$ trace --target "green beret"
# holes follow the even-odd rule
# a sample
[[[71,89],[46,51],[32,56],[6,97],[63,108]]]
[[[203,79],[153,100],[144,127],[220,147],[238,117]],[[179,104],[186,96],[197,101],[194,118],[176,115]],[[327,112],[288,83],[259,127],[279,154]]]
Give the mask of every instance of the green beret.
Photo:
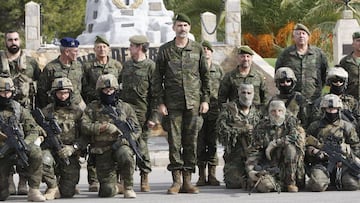
[[[206,40],[205,39],[202,43],[202,46],[205,47],[206,47],[210,50],[211,50],[212,53],[213,51],[213,50],[212,46],[210,42]]]
[[[302,30],[305,31],[309,36],[311,34],[308,28],[304,25],[300,23],[299,23],[295,25],[294,30]]]
[[[105,45],[110,46],[109,42],[108,41],[105,37],[100,36],[96,36],[95,44],[102,43],[107,44]]]
[[[254,55],[254,53],[252,49],[248,46],[242,46],[238,48],[238,54],[247,54]]]
[[[352,36],[353,39],[357,39],[360,38],[360,32],[354,32]]]
[[[180,14],[175,15],[174,20],[174,22],[177,21],[187,22],[190,26],[191,24],[191,20],[187,15],[183,13],[178,13]]]
[[[148,42],[148,40],[146,36],[142,35],[135,35],[131,37],[130,36],[129,40],[131,43],[136,44],[143,44]]]

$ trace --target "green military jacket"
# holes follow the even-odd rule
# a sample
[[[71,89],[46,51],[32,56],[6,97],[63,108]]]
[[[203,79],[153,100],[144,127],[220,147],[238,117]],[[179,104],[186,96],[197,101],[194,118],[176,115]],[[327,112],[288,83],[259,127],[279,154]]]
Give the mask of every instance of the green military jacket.
[[[131,105],[135,111],[138,119],[141,125],[144,125],[150,115],[152,109],[155,108],[151,102],[152,94],[154,71],[155,73],[155,63],[149,59],[145,59],[145,60],[137,62],[129,60],[124,63],[124,67],[121,73],[120,80],[122,88],[120,95],[120,98]]]
[[[39,78],[41,70],[36,60],[30,56],[26,56],[24,52],[21,51],[20,57],[16,60],[9,62],[4,51],[0,51],[0,56],[1,60],[0,67],[0,71],[1,73],[5,72],[10,74],[12,79],[13,79],[16,90],[16,94],[14,98],[17,101],[23,106],[28,109],[31,109],[34,104],[34,100],[36,95],[37,88],[36,82]]]
[[[188,44],[183,48],[178,48],[175,44],[175,39],[161,46],[158,53],[156,63],[156,69],[154,77],[154,98],[155,104],[165,104],[168,109],[176,109],[181,110],[198,108],[201,102],[209,102],[210,88],[209,82],[210,78],[206,60],[204,55],[202,46],[198,43],[189,39]]]
[[[78,61],[73,61],[69,67],[61,63],[59,58],[55,59],[47,64],[40,75],[38,83],[38,102],[40,108],[44,108],[47,104],[52,103],[52,98],[49,94],[51,89],[51,85],[55,78],[65,77],[70,79],[74,89],[73,94],[73,100],[74,104],[78,104],[82,102],[81,91],[82,86],[81,84],[83,72],[81,65]]]
[[[209,110],[206,114],[207,118],[212,120],[216,120],[218,115],[220,111],[218,99],[218,93],[221,81],[223,78],[225,73],[220,65],[213,63],[212,62],[210,68],[209,66],[210,78],[210,82],[209,80],[210,88],[210,97]]]
[[[220,104],[226,103],[228,101],[233,101],[238,99],[238,89],[240,85],[245,83],[254,85],[254,97],[253,104],[260,106],[265,106],[268,99],[268,94],[265,82],[266,79],[264,75],[260,72],[251,67],[249,74],[245,76],[241,75],[237,67],[230,72],[226,73],[220,85],[218,98]]]
[[[86,139],[90,144],[92,149],[92,153],[102,154],[104,152],[111,149],[112,144],[119,139],[118,134],[115,135],[105,132],[100,133],[100,126],[106,123],[114,123],[113,119],[104,111],[104,106],[99,100],[95,100],[89,103],[85,109],[82,120],[82,126],[81,128],[83,135],[87,136]],[[130,105],[120,100],[118,100],[114,108],[119,113],[118,118],[122,121],[128,121],[133,127],[135,132],[130,134],[135,141],[139,138],[141,132],[141,128],[137,118],[136,114]]]
[[[4,107],[1,107],[5,109],[0,110],[0,119],[8,125],[11,120],[14,122],[12,127],[17,128],[27,144],[32,143],[36,140],[39,135],[40,131],[40,128],[35,121],[31,115],[28,109],[27,109],[23,107],[19,103],[14,100],[12,100],[8,106]],[[0,142],[0,147],[4,144]]]
[[[78,106],[72,105],[65,107],[61,107],[57,106],[56,107],[54,103],[47,105],[42,111],[45,117],[45,119],[54,118],[57,123],[61,128],[62,132],[59,135],[59,137],[63,143],[63,144],[67,145],[71,145],[76,143],[80,143],[80,137],[81,120],[83,112]],[[86,146],[84,142],[82,146]]]
[[[120,62],[108,57],[108,63],[106,64],[100,64],[96,59],[96,58],[90,61],[85,62],[83,65],[83,72],[84,70],[82,81],[82,90],[81,94],[86,104],[87,104],[94,100],[98,98],[98,93],[95,91],[96,85],[97,80],[101,75],[109,73],[114,75],[115,77],[119,78],[121,70],[122,70],[122,66]]]
[[[275,69],[275,73],[278,68],[283,67],[287,67],[291,68],[294,72],[297,79],[297,82],[295,87],[295,91],[302,92],[300,93],[313,102],[316,99],[321,96],[322,89],[325,84],[326,72],[328,68],[328,64],[326,56],[321,49],[314,46],[309,45],[308,52],[304,55],[300,55],[297,53],[296,46],[292,45],[284,50],[278,57],[276,62]]]
[[[346,93],[352,95],[358,100],[360,100],[360,82],[359,84],[360,78],[360,64],[357,64],[351,53],[343,58],[340,62],[340,66],[344,68],[348,73],[349,74],[348,81],[348,85],[346,91]]]

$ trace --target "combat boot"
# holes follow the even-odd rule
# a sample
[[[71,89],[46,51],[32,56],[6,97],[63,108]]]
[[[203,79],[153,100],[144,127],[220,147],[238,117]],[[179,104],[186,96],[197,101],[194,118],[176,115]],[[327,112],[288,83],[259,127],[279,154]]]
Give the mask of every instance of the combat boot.
[[[48,188],[45,193],[44,195],[47,201],[48,200],[52,200],[57,199],[61,197],[60,192],[58,188],[59,187],[54,187],[56,188]]]
[[[183,171],[183,184],[181,190],[182,193],[190,193],[195,194],[199,193],[199,189],[191,184],[191,172],[189,171]]]
[[[124,192],[124,198],[136,198],[136,194],[134,190],[132,189],[125,189]]]
[[[124,182],[121,180],[120,182],[116,184],[117,189],[118,193],[119,194],[123,194],[124,192]]]
[[[142,174],[141,172],[141,185],[140,183],[141,187],[141,192],[148,192],[150,191],[150,187],[148,181],[148,173],[143,172]]]
[[[27,178],[25,176],[21,175],[19,175],[19,181],[17,193],[19,195],[27,195],[28,190],[27,185]]]
[[[196,184],[198,186],[205,186],[206,184],[206,170],[204,165],[200,165],[198,166],[199,172],[199,178]]]
[[[220,184],[220,183],[216,178],[216,165],[208,165],[208,184],[212,186],[219,186]]]
[[[298,187],[294,184],[292,185],[288,185],[287,187],[287,191],[290,192],[298,192]]]
[[[39,189],[37,189],[29,188],[28,195],[27,197],[28,201],[39,202],[44,202],[46,199],[41,193]]]
[[[178,194],[180,190],[181,186],[181,171],[179,170],[176,170],[172,171],[172,173],[173,182],[172,186],[168,189],[167,194]]]
[[[13,178],[13,174],[10,174],[8,178],[9,190],[9,194],[12,195],[16,195],[16,189],[15,184]]]
[[[89,184],[89,192],[98,192],[99,190],[99,183],[95,182],[93,182]]]

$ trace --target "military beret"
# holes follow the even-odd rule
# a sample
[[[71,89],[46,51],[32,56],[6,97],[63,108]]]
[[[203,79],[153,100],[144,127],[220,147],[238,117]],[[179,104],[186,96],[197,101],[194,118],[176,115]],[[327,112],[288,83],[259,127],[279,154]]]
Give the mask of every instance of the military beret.
[[[206,47],[210,50],[211,50],[212,53],[213,51],[213,50],[212,46],[210,42],[206,40],[205,39],[202,43],[202,46],[205,47]]]
[[[177,21],[187,22],[190,26],[191,24],[191,20],[186,14],[182,13],[178,13],[174,18],[174,22]]]
[[[295,25],[294,30],[302,30],[305,31],[309,36],[311,34],[308,28],[304,25],[300,23],[299,23]]]
[[[129,40],[131,43],[136,44],[143,44],[148,42],[148,40],[146,36],[142,35],[135,35],[131,37],[130,36]]]
[[[60,40],[61,46],[66,47],[78,47],[79,45],[79,41],[73,38],[67,37],[65,37]]]
[[[360,38],[360,32],[354,32],[352,36],[353,39],[357,39]]]
[[[109,41],[104,37],[100,36],[96,36],[95,44],[100,43],[107,44],[105,45],[110,46]]]
[[[248,46],[242,46],[238,48],[238,54],[247,54],[254,55],[254,53],[252,49]]]

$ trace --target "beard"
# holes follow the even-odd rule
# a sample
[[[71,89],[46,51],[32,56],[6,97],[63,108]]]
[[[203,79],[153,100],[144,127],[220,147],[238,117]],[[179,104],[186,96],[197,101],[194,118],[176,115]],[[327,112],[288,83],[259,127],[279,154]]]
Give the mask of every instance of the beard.
[[[20,47],[16,45],[11,45],[13,46],[7,46],[7,48],[8,52],[12,54],[16,54],[20,49]]]

